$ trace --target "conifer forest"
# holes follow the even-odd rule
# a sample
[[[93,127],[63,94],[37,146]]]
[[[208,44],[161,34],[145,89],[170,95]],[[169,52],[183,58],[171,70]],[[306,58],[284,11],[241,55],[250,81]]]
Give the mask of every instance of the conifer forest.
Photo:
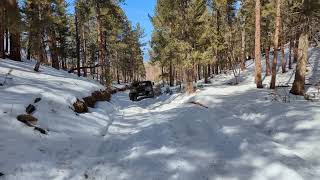
[[[0,180],[188,180],[320,180],[320,0],[0,0]]]

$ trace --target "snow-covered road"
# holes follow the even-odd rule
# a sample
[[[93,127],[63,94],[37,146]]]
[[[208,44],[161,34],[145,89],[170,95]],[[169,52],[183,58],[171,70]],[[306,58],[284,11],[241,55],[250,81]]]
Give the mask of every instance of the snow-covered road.
[[[101,164],[87,172],[90,177],[107,177],[111,179],[185,179],[255,179],[319,179],[319,161],[315,159],[320,153],[315,140],[320,137],[319,127],[320,123],[316,121],[319,116],[319,104],[302,104],[298,102],[289,104],[271,102],[265,99],[269,98],[268,91],[260,91],[251,86],[244,85],[242,86],[224,86],[208,87],[192,97],[186,97],[182,95],[168,96],[163,96],[158,99],[146,99],[139,102],[130,102],[126,93],[117,94],[113,101],[120,109],[118,118],[111,125],[99,150],[98,154],[105,154]],[[200,102],[210,107],[207,108],[188,103],[192,101]],[[312,128],[312,134],[307,133],[306,128]],[[304,120],[302,116],[310,118]]]

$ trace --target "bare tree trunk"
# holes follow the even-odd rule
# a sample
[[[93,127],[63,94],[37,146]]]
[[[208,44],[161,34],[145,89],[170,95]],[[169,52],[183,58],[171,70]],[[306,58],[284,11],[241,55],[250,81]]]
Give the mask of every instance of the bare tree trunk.
[[[281,61],[282,73],[286,73],[287,72],[286,68],[287,64],[287,61],[285,55],[285,48],[284,46],[286,42],[285,43],[286,39],[285,34],[284,27],[283,23],[280,22],[281,26],[280,24],[281,28]]]
[[[199,64],[197,65],[198,69],[197,67],[198,75],[198,80],[201,80],[202,76],[201,78],[201,65]]]
[[[9,30],[10,30],[10,58],[13,60],[17,61],[21,61],[20,48],[21,50],[20,39],[20,28],[19,30],[20,16],[19,11],[18,4],[16,0],[9,0],[8,7],[8,12],[10,12],[7,16],[10,21],[11,26]]]
[[[0,2],[1,3],[0,6],[0,58],[5,58],[5,50],[4,43],[5,27],[5,14],[4,12],[5,10],[3,2]]]
[[[266,76],[270,76],[271,72],[269,71],[271,71],[270,64],[270,45],[267,45],[267,47],[265,49],[266,65]]]
[[[297,95],[304,95],[305,91],[305,80],[306,66],[308,55],[308,46],[309,44],[308,39],[308,35],[306,32],[302,32],[299,39],[298,54],[298,59],[296,68],[295,79],[291,90],[290,93]]]
[[[275,89],[276,85],[277,66],[278,56],[279,38],[280,31],[281,19],[281,0],[277,0],[277,5],[276,22],[275,32],[274,45],[274,56],[272,66],[272,76],[270,85],[270,89]]]
[[[38,32],[37,37],[37,51],[36,49],[37,59],[41,62],[39,63],[44,63],[45,61],[43,46],[43,42],[42,33]]]
[[[20,33],[18,32],[14,32],[10,33],[10,59],[17,61],[21,61],[20,48],[21,50],[20,41]]]
[[[81,75],[80,66],[80,45],[79,30],[78,16],[77,7],[75,7],[75,20],[76,36],[76,47],[77,63],[77,74],[80,78]]]
[[[215,74],[218,75],[219,73],[219,66],[218,61],[215,66]]]
[[[205,66],[207,65],[203,66],[203,73],[204,79],[204,83],[207,84],[209,83],[209,80],[208,80],[210,72],[209,73],[210,69],[210,66]]]
[[[298,52],[299,38],[299,34],[297,31],[295,36],[294,51],[294,56],[293,63],[297,63],[298,59]]]
[[[288,56],[289,60],[289,69],[292,69],[292,49],[294,44],[292,38],[293,37],[290,37],[289,50],[289,58]]]
[[[189,95],[193,93],[194,93],[193,82],[193,74],[194,72],[192,68],[188,68],[190,69],[186,70],[186,75],[187,85],[186,89],[187,87],[187,94],[189,94]]]
[[[246,41],[245,36],[246,38],[245,24],[243,24],[242,28],[241,43],[241,47],[242,45],[241,50],[241,70],[245,70],[246,68],[245,64],[246,60],[245,55]]]
[[[31,58],[32,43],[32,38],[33,36],[31,32],[29,30],[28,38],[27,53],[27,59],[30,60]]]
[[[50,50],[52,65],[53,68],[58,69],[60,68],[59,65],[58,53],[56,41],[56,35],[54,29],[48,29],[49,46]]]
[[[102,76],[105,80],[105,84],[108,90],[111,90],[111,85],[110,70],[110,66],[109,61],[106,60],[106,33],[103,29],[102,18],[100,6],[99,2],[96,2],[96,10],[97,26],[98,38],[99,56],[99,62],[101,65],[101,78]]]
[[[9,32],[7,27],[5,30],[5,53],[9,53]]]
[[[120,77],[118,67],[116,70],[117,83],[120,84]]]
[[[173,66],[171,58],[169,61],[169,83],[170,87],[173,87],[174,85],[174,78],[173,75],[174,77],[173,70]]]
[[[82,62],[82,66],[86,66],[87,64],[87,54],[86,50],[87,52],[86,42],[85,27],[84,23],[82,26],[81,35],[82,49],[81,47],[82,51],[82,57],[83,55],[82,59],[83,57]],[[86,77],[87,75],[87,70],[85,69],[83,69],[83,76]]]
[[[41,47],[41,54],[44,64],[45,62],[48,66],[48,59],[45,40],[45,34],[43,30],[41,33],[41,42],[42,40]]]
[[[285,38],[286,40],[285,36],[284,27],[282,23],[281,28],[281,61],[282,73],[286,73],[287,59],[286,61],[285,52],[285,46],[284,48],[285,42]]]
[[[282,73],[286,73],[286,66],[287,64],[285,56],[284,44],[284,40],[282,40],[281,45],[281,55],[282,69]]]
[[[261,71],[261,12],[260,8],[261,8],[260,0],[256,0],[255,10],[256,16],[255,27],[256,25],[255,38],[255,81],[258,89],[259,88],[263,88],[262,82]]]

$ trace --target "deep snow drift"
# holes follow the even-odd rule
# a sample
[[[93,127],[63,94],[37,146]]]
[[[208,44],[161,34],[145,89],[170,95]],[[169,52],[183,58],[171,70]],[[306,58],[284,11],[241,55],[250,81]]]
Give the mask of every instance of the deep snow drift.
[[[94,82],[48,68],[43,69],[41,74],[32,72],[32,63],[20,63],[9,61],[0,61],[0,77],[13,68],[8,84],[0,89],[1,100],[0,111],[1,124],[0,129],[0,172],[6,174],[3,179],[72,179],[151,180],[162,180],[239,179],[243,180],[300,179],[320,179],[320,104],[317,100],[318,90],[315,85],[319,82],[319,69],[320,49],[311,48],[307,74],[308,92],[312,100],[307,101],[300,97],[290,95],[287,87],[279,87],[276,92],[266,88],[261,90],[255,88],[253,81],[253,61],[247,61],[248,68],[242,75],[242,82],[238,85],[228,85],[234,76],[228,73],[216,76],[211,79],[212,83],[199,90],[192,97],[182,94],[164,95],[154,99],[145,99],[139,102],[129,102],[127,91],[113,96],[111,103],[106,102],[100,103],[87,114],[76,115],[69,107],[74,99],[83,97],[102,87]],[[42,135],[16,121],[15,116],[24,112],[25,107],[37,96],[43,97],[34,116],[39,118],[40,125],[51,130],[47,136]],[[284,74],[279,73],[277,84],[282,86],[291,85],[294,78],[294,69]],[[265,77],[263,83],[268,86],[271,77]],[[198,102],[209,108],[206,108],[189,102]]]

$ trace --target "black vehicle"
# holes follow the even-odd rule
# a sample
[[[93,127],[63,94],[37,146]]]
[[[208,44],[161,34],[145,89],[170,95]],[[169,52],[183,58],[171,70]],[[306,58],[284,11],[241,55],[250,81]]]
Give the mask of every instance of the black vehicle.
[[[148,97],[152,98],[154,97],[153,84],[151,81],[143,81],[139,82],[136,82],[132,83],[130,90],[129,96],[130,100],[135,101],[139,98],[137,97]]]

